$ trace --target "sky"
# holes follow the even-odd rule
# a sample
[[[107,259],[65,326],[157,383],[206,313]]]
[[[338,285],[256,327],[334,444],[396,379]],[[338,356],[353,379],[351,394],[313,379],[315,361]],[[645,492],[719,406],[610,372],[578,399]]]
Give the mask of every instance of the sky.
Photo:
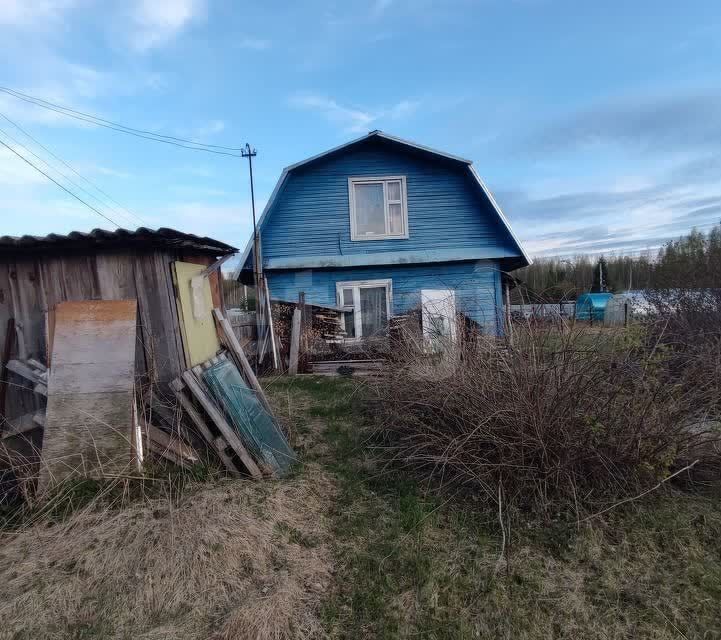
[[[0,85],[135,128],[236,148],[248,142],[257,150],[254,166],[257,211],[262,211],[283,167],[376,129],[472,160],[531,256],[644,252],[695,227],[705,231],[721,219],[721,4],[716,0],[444,0],[312,0],[305,2],[215,0],[0,0]],[[216,238],[243,248],[252,228],[247,161],[160,144],[74,120],[0,93],[0,139],[122,227],[170,227]],[[116,226],[80,203],[0,145],[0,235],[41,235]],[[28,139],[13,122],[112,198],[112,202]]]

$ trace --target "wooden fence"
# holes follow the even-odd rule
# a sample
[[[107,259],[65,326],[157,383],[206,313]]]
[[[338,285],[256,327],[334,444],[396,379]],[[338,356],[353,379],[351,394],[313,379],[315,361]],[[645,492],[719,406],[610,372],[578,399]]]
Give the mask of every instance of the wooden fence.
[[[236,309],[227,309],[226,312],[234,333],[242,345],[255,342],[257,334],[256,319],[256,311],[243,311]]]

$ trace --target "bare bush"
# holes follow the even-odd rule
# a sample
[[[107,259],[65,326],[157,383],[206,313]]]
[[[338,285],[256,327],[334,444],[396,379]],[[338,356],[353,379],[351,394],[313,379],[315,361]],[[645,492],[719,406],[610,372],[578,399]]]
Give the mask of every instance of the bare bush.
[[[466,342],[433,357],[410,350],[389,364],[387,375],[371,382],[374,414],[381,419],[384,450],[392,462],[409,467],[441,487],[467,487],[496,502],[517,506],[552,516],[561,511],[573,511],[579,517],[613,502],[643,491],[699,457],[706,470],[719,468],[719,381],[721,374],[721,340],[709,335],[702,351],[686,349],[686,359],[679,360],[677,352],[660,344],[658,333],[637,327],[630,331],[612,331],[575,325],[552,329],[527,326],[516,327],[513,348],[489,338]]]

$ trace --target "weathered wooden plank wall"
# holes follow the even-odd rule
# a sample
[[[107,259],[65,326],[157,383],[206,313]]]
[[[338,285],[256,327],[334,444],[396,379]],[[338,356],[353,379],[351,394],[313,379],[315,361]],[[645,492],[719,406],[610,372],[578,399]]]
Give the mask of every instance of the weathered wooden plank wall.
[[[138,299],[138,322],[136,360],[136,375],[148,377],[163,388],[185,369],[185,361],[170,268],[171,261],[179,260],[208,265],[214,262],[214,256],[168,250],[142,251],[118,250],[81,254],[46,255],[38,254],[1,256],[0,261],[0,344],[4,343],[8,317],[15,317],[18,342],[12,357],[31,358],[47,363],[46,326],[46,313],[59,302],[86,300]],[[11,373],[6,409],[6,418],[15,418],[36,408],[37,401],[31,391],[18,391],[26,383]],[[214,304],[223,308],[218,273],[210,275]]]

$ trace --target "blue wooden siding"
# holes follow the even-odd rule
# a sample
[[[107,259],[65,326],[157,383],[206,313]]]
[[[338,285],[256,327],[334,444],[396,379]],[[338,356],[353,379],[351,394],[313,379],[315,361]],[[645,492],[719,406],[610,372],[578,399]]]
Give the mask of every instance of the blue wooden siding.
[[[520,252],[490,204],[471,177],[466,166],[404,151],[398,148],[370,141],[339,154],[291,171],[284,184],[262,231],[263,260],[273,266],[273,260],[300,260],[304,257],[339,257],[339,264],[363,264],[362,254],[392,253],[402,259],[404,252],[410,257],[425,251],[439,252],[443,260],[519,256]],[[409,239],[400,240],[351,241],[348,184],[349,176],[403,175],[407,177],[407,192]],[[468,255],[471,250],[480,252]]]
[[[381,267],[364,267],[337,269],[287,270],[266,272],[272,299],[297,301],[299,292],[305,292],[307,301],[319,304],[336,306],[336,283],[343,281],[392,279],[392,314],[401,314],[419,305],[421,289],[453,289],[456,293],[456,308],[483,326],[489,334],[498,334],[502,332],[502,301],[500,272],[498,261],[484,260],[480,261],[417,265],[397,265]]]

